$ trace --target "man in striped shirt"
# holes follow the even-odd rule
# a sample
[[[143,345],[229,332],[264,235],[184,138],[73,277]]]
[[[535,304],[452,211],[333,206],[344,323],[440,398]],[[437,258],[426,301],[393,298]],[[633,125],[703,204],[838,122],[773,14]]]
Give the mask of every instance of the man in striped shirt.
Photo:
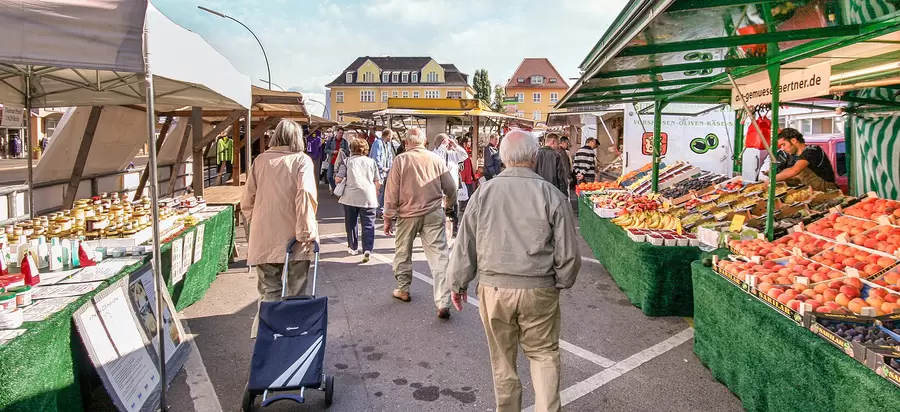
[[[586,182],[590,183],[596,181],[596,157],[595,150],[598,144],[596,138],[588,138],[586,141],[586,145],[577,151],[574,156],[573,163],[573,168],[578,183]]]

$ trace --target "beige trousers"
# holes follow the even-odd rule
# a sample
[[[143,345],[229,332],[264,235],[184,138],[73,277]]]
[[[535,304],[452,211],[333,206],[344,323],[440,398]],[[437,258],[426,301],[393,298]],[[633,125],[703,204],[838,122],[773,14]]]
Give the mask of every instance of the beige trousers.
[[[395,234],[395,255],[393,263],[393,271],[398,283],[398,289],[404,292],[409,292],[413,274],[412,265],[412,253],[414,240],[417,236],[421,237],[425,255],[434,279],[433,286],[434,302],[438,309],[450,308],[450,285],[444,274],[449,263],[449,249],[447,241],[445,225],[446,217],[443,209],[439,209],[426,215],[410,218],[399,218]]]
[[[275,301],[280,300],[282,289],[282,271],[285,264],[261,264],[256,266],[258,278],[258,292],[260,296],[259,302],[266,301]],[[289,262],[286,296],[298,296],[306,293],[309,270],[311,262],[307,260],[303,261],[293,261]],[[251,339],[255,339],[258,331],[259,313],[259,306],[252,326],[251,335]]]
[[[535,393],[535,412],[561,412],[560,389],[559,332],[560,328],[559,291],[555,288],[519,289],[496,288],[479,284],[477,290],[480,306],[479,310],[484,325],[491,357],[497,412],[520,412],[522,408],[522,387],[517,372],[517,358],[519,345],[529,360],[531,375]]]

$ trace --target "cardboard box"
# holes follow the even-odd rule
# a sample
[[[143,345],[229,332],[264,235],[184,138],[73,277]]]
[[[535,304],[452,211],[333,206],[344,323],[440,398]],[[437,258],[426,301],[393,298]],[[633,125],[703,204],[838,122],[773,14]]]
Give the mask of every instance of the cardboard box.
[[[873,370],[879,375],[900,388],[900,350],[870,350],[867,354],[866,362],[867,366]]]

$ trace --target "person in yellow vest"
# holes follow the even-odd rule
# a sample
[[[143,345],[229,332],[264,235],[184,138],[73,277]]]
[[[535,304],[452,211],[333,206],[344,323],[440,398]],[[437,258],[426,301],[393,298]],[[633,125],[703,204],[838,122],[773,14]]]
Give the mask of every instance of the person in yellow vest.
[[[229,137],[230,127],[220,135],[219,134],[216,144],[216,159],[218,167],[217,184],[221,184],[223,174],[227,172],[230,176],[232,172],[233,150],[233,140]]]

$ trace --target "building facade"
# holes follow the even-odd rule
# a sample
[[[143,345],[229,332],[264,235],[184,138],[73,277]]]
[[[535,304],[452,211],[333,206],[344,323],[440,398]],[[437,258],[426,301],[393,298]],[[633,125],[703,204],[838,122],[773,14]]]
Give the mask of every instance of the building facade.
[[[524,58],[506,85],[505,92],[507,98],[517,98],[517,103],[504,106],[507,113],[541,122],[545,122],[548,113],[550,113],[561,97],[565,94],[569,87],[564,79],[547,58]]]
[[[472,98],[474,91],[468,83],[468,75],[460,72],[454,64],[440,64],[430,57],[366,57],[358,58],[345,69],[336,79],[327,85],[328,112],[330,119],[340,122],[349,122],[355,119],[343,113],[349,113],[387,108],[388,98],[454,98],[461,99]]]

